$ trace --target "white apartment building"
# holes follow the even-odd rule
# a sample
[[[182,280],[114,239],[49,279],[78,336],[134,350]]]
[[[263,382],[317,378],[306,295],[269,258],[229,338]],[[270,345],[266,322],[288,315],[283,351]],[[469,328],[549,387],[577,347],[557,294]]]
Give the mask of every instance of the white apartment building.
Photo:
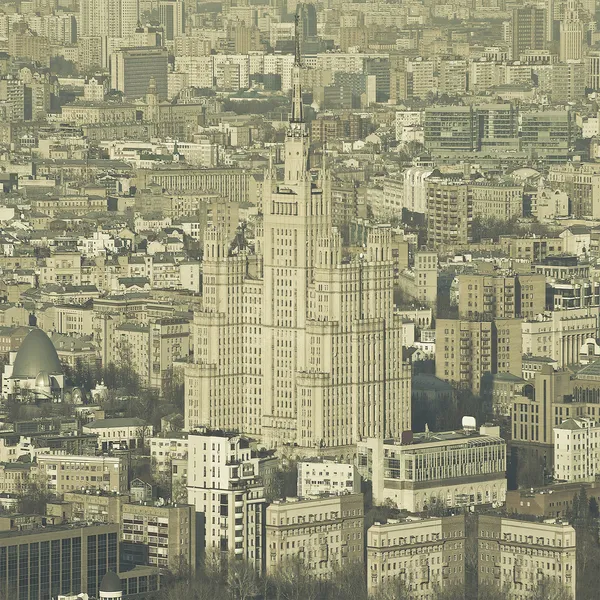
[[[360,477],[354,464],[342,463],[325,459],[298,462],[297,491],[298,497],[303,498],[317,497],[323,495],[351,494],[360,492]]]
[[[369,595],[376,596],[377,592],[393,581],[402,581],[406,585],[408,592],[417,593],[420,600],[429,600],[436,597],[438,585],[451,586],[463,586],[465,577],[465,558],[466,536],[464,515],[450,517],[422,519],[415,517],[408,517],[405,521],[391,520],[384,524],[376,522],[367,530],[367,588]]]
[[[587,418],[571,418],[564,421],[554,429],[554,475],[557,480],[570,482],[579,481],[594,481],[596,476],[600,471],[599,455],[600,425],[591,419]]]
[[[167,433],[158,435],[149,439],[150,454],[152,461],[156,464],[156,469],[160,472],[166,471],[174,460],[180,460],[187,459],[188,455],[188,433],[169,432]]]
[[[374,504],[382,504],[388,499],[400,508],[416,513],[433,506],[449,507],[501,503],[506,499],[506,441],[500,437],[499,427],[482,426],[479,432],[462,431],[411,433],[404,434],[402,439],[371,438],[359,441],[357,445],[357,459],[359,472],[362,477],[372,482]]]
[[[314,181],[309,169],[310,136],[302,113],[299,56],[293,70],[293,113],[286,133],[284,179],[278,182],[274,168],[265,172],[262,227],[257,233],[255,254],[229,254],[229,239],[221,227],[206,228],[203,270],[203,310],[194,312],[194,362],[185,367],[185,426],[188,431],[201,424],[243,432],[259,437],[268,447],[286,443],[312,448],[349,446],[362,437],[397,436],[410,427],[410,368],[402,356],[402,320],[393,307],[394,263],[392,252],[392,231],[388,225],[370,228],[363,253],[356,257],[345,256],[340,233],[332,224],[331,180],[326,170]]]
[[[198,432],[191,432],[188,437],[188,502],[205,515],[205,550],[225,557],[233,553],[259,568],[262,564],[263,532],[266,501],[264,497],[264,487],[259,472],[261,459],[255,456],[248,438],[235,434],[207,430]]]

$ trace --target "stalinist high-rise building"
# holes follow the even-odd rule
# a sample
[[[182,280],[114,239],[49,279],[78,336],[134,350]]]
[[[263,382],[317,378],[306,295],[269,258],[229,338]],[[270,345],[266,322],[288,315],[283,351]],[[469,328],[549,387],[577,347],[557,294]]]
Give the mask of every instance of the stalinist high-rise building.
[[[279,181],[272,165],[265,175],[261,229],[258,233],[255,254],[231,253],[224,231],[210,227],[205,234],[203,309],[195,314],[194,327],[195,361],[186,368],[186,430],[202,425],[243,432],[259,438],[269,446],[288,443],[310,448],[349,446],[364,437],[397,436],[410,427],[410,367],[402,360],[402,323],[393,306],[393,266],[390,227],[373,226],[361,253],[351,256],[345,252],[339,232],[332,225],[332,206],[329,176],[325,167],[317,175],[309,169],[310,136],[303,114],[301,91],[301,61],[297,34],[293,84],[292,110],[285,143],[284,179]]]

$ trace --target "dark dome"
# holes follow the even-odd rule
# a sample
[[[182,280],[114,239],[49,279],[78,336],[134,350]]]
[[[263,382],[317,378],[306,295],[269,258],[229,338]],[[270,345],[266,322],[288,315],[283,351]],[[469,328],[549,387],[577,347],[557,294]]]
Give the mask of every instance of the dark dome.
[[[43,371],[49,374],[62,374],[62,367],[56,351],[49,337],[41,329],[33,329],[24,339],[18,351],[13,367],[12,378],[17,379],[36,379],[39,373]]]
[[[118,592],[122,591],[122,584],[121,580],[117,574],[112,571],[108,571],[103,577],[98,591],[108,593]]]

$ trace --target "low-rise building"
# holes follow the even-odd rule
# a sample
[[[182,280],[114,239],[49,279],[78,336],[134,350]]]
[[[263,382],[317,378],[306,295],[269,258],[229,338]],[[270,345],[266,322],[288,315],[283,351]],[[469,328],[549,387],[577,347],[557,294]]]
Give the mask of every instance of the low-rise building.
[[[370,438],[357,443],[357,457],[359,473],[366,479],[372,481],[373,499],[377,505],[390,500],[400,508],[413,512],[418,512],[435,507],[450,507],[500,503],[504,502],[506,491],[506,441],[501,438],[498,427],[482,426],[478,432],[470,426],[463,431],[408,433],[401,439]]]
[[[112,492],[108,492],[97,490],[78,490],[80,491],[66,492],[63,496],[64,502],[71,505],[70,513],[72,521],[88,521],[96,523],[120,523],[121,517],[121,508],[124,503],[129,502],[129,495]]]
[[[272,574],[285,567],[286,562],[299,558],[317,578],[325,579],[331,576],[338,568],[352,564],[362,564],[364,560],[364,500],[362,494],[348,494],[315,499],[305,499],[291,498],[275,501],[266,510],[266,573]]]
[[[103,452],[110,451],[114,449],[133,449],[145,447],[146,441],[153,435],[153,427],[141,418],[133,417],[135,418],[121,418],[99,419],[83,425],[83,433],[97,434],[98,438],[98,449]]]
[[[376,522],[367,530],[367,589],[369,594],[374,596],[389,585],[399,581],[405,585],[409,593],[417,593],[420,600],[429,600],[436,597],[438,589],[451,586],[459,588],[464,586],[465,578],[466,534],[465,519],[464,515],[450,517],[421,519],[416,517],[409,517],[403,520],[390,520],[384,524]]]
[[[160,473],[168,470],[173,461],[180,460],[187,460],[188,452],[188,433],[171,432],[165,434],[161,434],[155,437],[149,438],[149,443],[151,459],[155,463],[155,467]]]

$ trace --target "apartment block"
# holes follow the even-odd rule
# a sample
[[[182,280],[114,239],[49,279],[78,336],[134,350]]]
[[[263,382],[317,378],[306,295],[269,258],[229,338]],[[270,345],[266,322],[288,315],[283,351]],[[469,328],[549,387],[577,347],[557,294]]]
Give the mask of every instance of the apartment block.
[[[600,452],[599,448],[600,436],[600,425],[591,419],[587,418],[569,418],[554,428],[554,476],[557,481],[573,482],[578,481],[594,481],[600,470]]]
[[[463,588],[465,583],[466,541],[465,516],[460,516],[424,519],[412,516],[402,520],[389,520],[385,523],[376,522],[367,530],[367,588],[369,595],[375,596],[389,585],[399,581],[405,585],[409,593],[416,594],[423,600],[434,600],[440,587]]]
[[[499,318],[524,318],[533,319],[545,310],[546,298],[546,279],[542,274],[522,275],[510,275],[460,274],[458,278],[459,316],[463,318],[480,318],[485,320]]]
[[[150,438],[148,442],[150,449],[150,454],[158,472],[167,471],[173,461],[180,460],[187,460],[188,452],[188,433],[168,432]]]
[[[476,182],[473,186],[473,218],[494,219],[502,221],[507,221],[513,218],[523,216],[523,186],[510,182],[492,182],[485,181],[481,182]]]
[[[438,282],[438,256],[436,252],[421,250],[414,254],[414,269],[415,283],[418,301],[425,304],[434,306],[437,302]]]
[[[121,517],[121,509],[123,504],[129,502],[129,495],[115,492],[109,492],[89,489],[69,492],[65,492],[63,496],[63,502],[69,504],[71,517],[72,521],[87,521],[95,523],[108,523],[106,524],[120,523]]]
[[[521,238],[506,236],[500,236],[500,249],[514,259],[528,260],[532,262],[540,262],[548,256],[560,254],[564,252],[563,243],[562,239],[558,238],[533,236]]]
[[[263,480],[260,474],[261,457],[252,449],[250,440],[237,434],[218,431],[205,430],[190,433],[188,437],[188,501],[195,506],[196,511],[204,513],[205,523],[205,535],[204,546],[207,552],[213,552],[224,557],[233,554],[260,568],[264,565],[263,548],[264,517],[266,505]]]
[[[47,480],[48,489],[54,493],[61,494],[70,491],[86,489],[124,493],[128,490],[128,465],[122,457],[102,456],[86,456],[41,454],[36,457],[40,476]]]
[[[483,377],[499,373],[510,373],[516,376],[521,376],[522,368],[522,357],[520,352],[514,352],[521,342],[521,319],[497,319],[490,321],[439,319],[436,324],[436,377],[472,391],[476,394],[480,391]]]
[[[466,428],[462,431],[444,432],[407,433],[402,439],[369,439],[359,442],[357,449],[357,461],[359,472],[363,478],[372,482],[373,500],[377,505],[392,500],[399,508],[418,513],[428,507],[440,507],[445,508],[472,505],[503,503],[506,492],[506,442],[500,436],[498,427],[481,426],[479,432]]]
[[[274,574],[281,568],[285,569],[286,563],[297,558],[303,561],[316,578],[326,579],[332,576],[336,570],[345,566],[355,564],[361,569],[364,561],[364,500],[362,494],[348,494],[314,499],[289,498],[285,500],[277,500],[268,506],[266,513],[266,574]]]
[[[435,173],[427,178],[427,245],[434,250],[441,246],[465,246],[472,240],[473,193],[471,184],[461,178],[436,176]]]
[[[479,582],[500,589],[507,585],[511,592],[511,596],[519,600],[524,600],[531,597],[532,592],[536,590],[540,579],[548,578],[563,586],[575,598],[576,574],[576,533],[573,527],[565,522],[555,521],[543,523],[504,518],[499,516],[478,515],[478,564]]]
[[[121,529],[121,539],[128,542],[146,545],[148,549],[148,564],[157,567],[162,571],[178,572],[186,566],[193,573],[196,567],[196,510],[193,505],[185,504],[167,504],[157,505],[151,502],[122,504],[120,521]]]

